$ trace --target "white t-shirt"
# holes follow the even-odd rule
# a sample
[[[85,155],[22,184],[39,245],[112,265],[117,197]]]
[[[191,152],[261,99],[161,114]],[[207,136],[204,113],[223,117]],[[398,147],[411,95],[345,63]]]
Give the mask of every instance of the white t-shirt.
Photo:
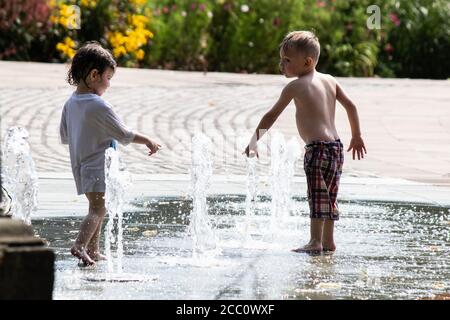
[[[74,92],[64,105],[61,118],[60,129],[61,143],[69,145],[71,164],[78,194],[82,194],[88,192],[105,192],[105,176],[104,172],[105,150],[110,147],[113,139],[124,145],[128,144],[133,141],[135,135],[118,117],[114,112],[111,105],[96,94],[78,94]]]

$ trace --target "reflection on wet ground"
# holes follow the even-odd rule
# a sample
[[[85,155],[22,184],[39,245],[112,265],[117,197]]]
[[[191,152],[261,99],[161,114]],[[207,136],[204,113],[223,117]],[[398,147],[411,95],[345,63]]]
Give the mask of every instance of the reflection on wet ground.
[[[36,232],[48,241],[57,254],[54,299],[419,299],[448,294],[450,287],[449,249],[450,245],[450,208],[390,203],[361,202],[340,203],[341,219],[336,225],[335,236],[338,249],[334,254],[314,256],[293,253],[289,250],[308,242],[309,230],[308,208],[305,199],[295,199],[290,214],[280,218],[275,226],[270,223],[270,199],[261,197],[257,203],[255,215],[251,219],[248,231],[252,238],[244,237],[242,225],[248,221],[245,216],[245,197],[224,195],[208,199],[210,218],[219,240],[220,253],[193,259],[192,254],[192,241],[187,228],[192,201],[182,198],[140,198],[131,203],[125,215],[123,275],[108,278],[106,262],[100,262],[94,269],[80,268],[69,253],[69,249],[78,232],[81,217],[40,218],[32,221]]]

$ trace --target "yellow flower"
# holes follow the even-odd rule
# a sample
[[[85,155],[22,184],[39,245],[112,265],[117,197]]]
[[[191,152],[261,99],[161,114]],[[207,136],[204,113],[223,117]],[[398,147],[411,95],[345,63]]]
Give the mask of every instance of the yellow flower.
[[[76,44],[74,40],[69,37],[65,37],[64,41],[67,46],[71,48],[75,48],[76,46]]]
[[[64,52],[65,52],[66,48],[65,44],[60,42],[56,45],[57,50]]]
[[[126,55],[127,53],[126,49],[122,46],[120,46],[113,49],[113,55],[117,58],[118,58],[122,55]]]
[[[141,6],[145,4],[146,4],[147,0],[131,0],[132,4],[139,6]]]
[[[73,6],[69,5],[62,4],[60,8],[60,15],[67,18],[75,14],[75,11]]]
[[[145,54],[144,50],[140,49],[137,51],[136,51],[135,55],[138,60],[142,60],[143,59]]]
[[[81,6],[88,7],[88,8],[92,8],[96,7],[97,3],[96,0],[81,0],[80,2]]]
[[[67,54],[70,59],[72,59],[74,56],[76,52],[74,49],[69,48],[67,51]]]
[[[54,24],[58,23],[59,20],[58,17],[52,15],[50,18],[50,21]]]
[[[143,31],[146,37],[153,38],[154,36],[154,34],[150,31],[146,29],[143,30]]]
[[[71,29],[79,29],[80,19],[80,13],[81,15],[80,9],[78,6],[72,5],[61,4],[59,12],[59,23],[65,27]]]
[[[65,27],[67,27],[68,23],[68,19],[65,17],[60,17],[59,19],[59,23]]]
[[[64,40],[64,42],[61,42],[57,43],[56,48],[59,51],[64,55],[62,56],[66,56],[72,59],[76,52],[75,50],[76,44],[74,40],[69,37],[65,37]]]
[[[135,38],[133,37],[128,37],[126,42],[125,43],[126,50],[129,52],[135,51],[138,48],[138,44]]]
[[[146,16],[140,15],[131,15],[133,16],[129,17],[129,20],[132,25],[137,28],[144,28],[145,26],[149,21],[149,20]]]
[[[112,33],[109,33],[108,35],[109,41],[113,47],[116,47],[124,44],[126,39],[122,33],[120,32],[116,32]]]
[[[109,32],[106,37],[108,40],[112,48],[113,54],[116,58],[130,54],[132,54],[126,57],[137,60],[142,60],[145,56],[145,52],[143,48],[154,35],[151,31],[146,28],[150,20],[146,15],[150,16],[150,11],[144,9],[145,15],[134,13],[127,13],[127,21],[126,30]],[[143,4],[148,0],[138,1]],[[137,3],[136,1],[132,3]]]

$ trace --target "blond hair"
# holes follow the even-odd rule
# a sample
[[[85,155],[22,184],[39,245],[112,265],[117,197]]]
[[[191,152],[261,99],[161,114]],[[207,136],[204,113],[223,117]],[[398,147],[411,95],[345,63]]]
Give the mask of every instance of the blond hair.
[[[309,31],[293,31],[286,35],[280,45],[280,49],[283,49],[284,52],[292,48],[299,52],[303,52],[308,56],[314,59],[315,63],[317,64],[320,54],[320,45],[319,41],[317,37],[313,32]]]

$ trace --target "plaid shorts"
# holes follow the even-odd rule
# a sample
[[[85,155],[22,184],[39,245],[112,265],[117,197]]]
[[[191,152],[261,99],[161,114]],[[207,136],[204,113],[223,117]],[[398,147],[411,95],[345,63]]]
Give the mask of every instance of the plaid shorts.
[[[339,220],[339,213],[337,203],[337,199],[340,177],[342,173],[342,168],[344,160],[343,145],[339,139],[333,142],[328,142],[322,141],[314,142],[305,146],[304,169],[306,174],[308,190],[308,199],[310,210],[310,218],[319,218],[324,219]]]

